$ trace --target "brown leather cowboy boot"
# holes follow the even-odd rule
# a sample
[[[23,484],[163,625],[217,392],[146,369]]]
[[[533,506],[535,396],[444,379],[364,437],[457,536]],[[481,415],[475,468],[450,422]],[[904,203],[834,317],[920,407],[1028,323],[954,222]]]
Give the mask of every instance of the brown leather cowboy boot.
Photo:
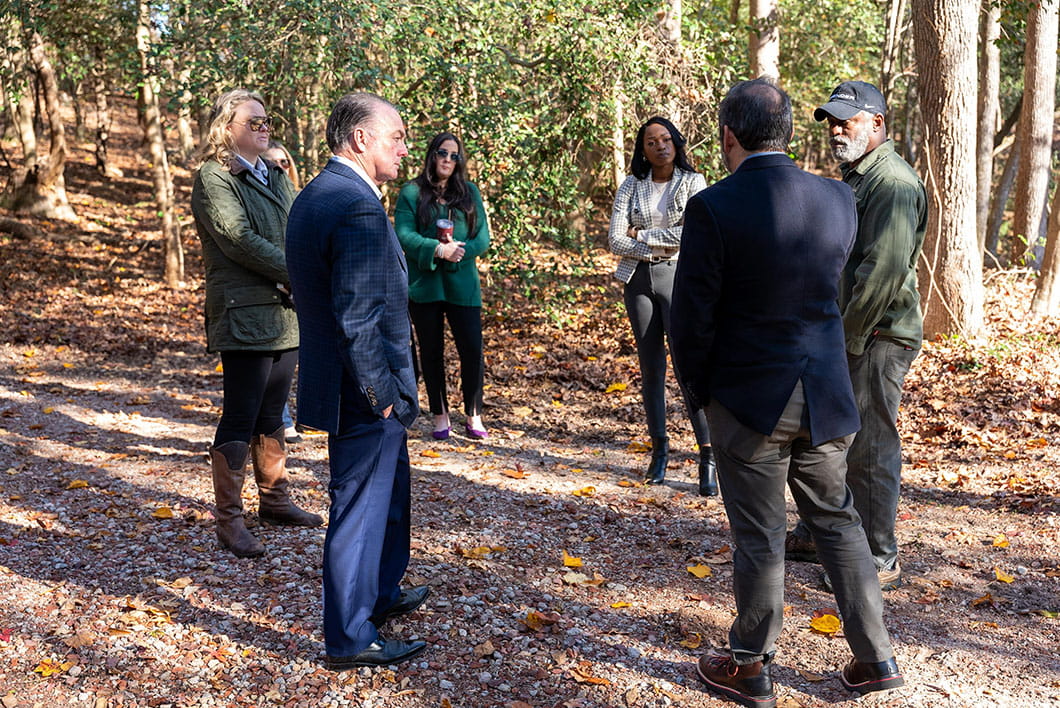
[[[216,534],[221,545],[239,558],[261,556],[265,550],[264,546],[247,530],[243,519],[241,493],[245,477],[245,471],[248,454],[248,444],[240,441],[231,441],[218,446],[209,448],[215,497]]]
[[[324,524],[321,516],[302,510],[291,501],[288,492],[288,482],[285,466],[286,457],[284,429],[282,426],[269,435],[254,435],[250,445],[250,452],[255,475],[259,490],[259,517],[262,522],[277,525],[290,525],[316,527]]]

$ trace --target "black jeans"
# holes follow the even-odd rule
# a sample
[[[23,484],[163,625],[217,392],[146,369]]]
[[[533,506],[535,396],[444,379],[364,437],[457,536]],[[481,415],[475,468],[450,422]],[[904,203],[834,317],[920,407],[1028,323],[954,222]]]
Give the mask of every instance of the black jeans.
[[[785,486],[789,488],[804,524],[815,540],[820,561],[834,584],[836,602],[843,619],[845,637],[856,659],[874,664],[891,658],[893,653],[882,618],[882,595],[866,538],[850,491],[845,482],[845,457],[853,435],[812,446],[804,390],[798,383],[772,434],[767,436],[744,426],[715,399],[708,404],[708,416],[713,435],[719,482],[735,548],[733,559],[735,601],[738,614],[730,629],[729,640],[734,662],[741,665],[773,657],[784,614],[784,548],[786,517]]]
[[[283,410],[288,398],[298,357],[297,349],[281,351],[222,351],[224,399],[222,415],[215,434],[214,447],[233,441],[249,442],[254,435],[272,433],[283,425]]]
[[[642,396],[647,419],[649,435],[653,437],[667,437],[666,404],[667,339],[670,328],[670,307],[676,263],[672,260],[653,264],[644,261],[638,265],[631,280],[624,288],[624,300],[635,339],[642,380]],[[710,437],[704,410],[693,405],[687,392],[682,385],[681,390],[698,446],[703,447],[710,444]]]
[[[861,356],[848,356],[851,379],[862,426],[849,450],[847,458],[847,483],[853,494],[854,504],[861,518],[876,565],[879,569],[890,570],[897,564],[898,550],[895,529],[900,490],[902,465],[900,436],[896,425],[905,377],[919,351],[887,338],[877,337]]]
[[[420,303],[409,301],[409,310],[420,351],[420,365],[432,415],[439,415],[449,411],[446,388],[444,337],[444,323],[448,320],[460,361],[461,383],[465,415],[481,415],[484,383],[484,364],[481,317],[481,307],[461,306],[443,302]]]

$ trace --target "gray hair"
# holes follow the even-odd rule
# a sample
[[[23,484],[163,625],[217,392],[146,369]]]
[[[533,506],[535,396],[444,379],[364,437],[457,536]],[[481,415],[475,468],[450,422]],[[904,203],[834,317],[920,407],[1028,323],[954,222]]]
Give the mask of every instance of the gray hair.
[[[377,95],[365,92],[345,94],[336,103],[326,123],[326,141],[332,152],[336,153],[349,147],[351,135],[355,130],[377,122],[379,110],[384,107],[396,108],[389,102]]]
[[[727,125],[743,149],[749,151],[786,151],[792,132],[793,119],[791,103],[787,94],[771,79],[764,77],[740,82],[731,88],[719,106],[719,130]]]

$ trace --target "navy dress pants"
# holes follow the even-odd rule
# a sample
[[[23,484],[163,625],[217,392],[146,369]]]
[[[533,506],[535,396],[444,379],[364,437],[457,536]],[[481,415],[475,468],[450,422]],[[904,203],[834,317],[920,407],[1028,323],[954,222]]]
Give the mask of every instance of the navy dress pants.
[[[401,579],[407,568],[410,552],[410,474],[406,428],[394,418],[381,419],[371,414],[344,409],[341,414],[338,434],[329,436],[330,481],[329,492],[331,505],[324,547],[323,572],[323,619],[326,654],[335,658],[358,654],[379,637],[377,629],[369,620],[372,615],[387,609],[399,600]]]

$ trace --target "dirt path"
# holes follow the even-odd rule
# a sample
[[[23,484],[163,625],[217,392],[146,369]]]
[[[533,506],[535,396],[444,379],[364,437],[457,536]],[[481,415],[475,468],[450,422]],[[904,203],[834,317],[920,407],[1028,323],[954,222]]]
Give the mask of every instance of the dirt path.
[[[426,608],[390,628],[395,635],[426,637],[431,649],[413,665],[336,676],[320,667],[320,530],[258,529],[269,550],[262,559],[237,560],[215,547],[204,451],[220,401],[215,360],[178,341],[138,360],[119,361],[69,345],[19,344],[0,347],[0,515],[0,671],[6,706],[214,706],[287,705],[440,706],[612,706],[723,705],[699,690],[691,664],[700,651],[723,644],[732,615],[731,552],[721,503],[694,495],[689,431],[677,430],[678,453],[666,488],[641,488],[636,477],[648,454],[637,451],[636,390],[602,392],[633,361],[620,350],[593,359],[549,345],[540,332],[494,365],[488,416],[496,431],[486,443],[429,443],[425,419],[411,432],[415,529],[410,582],[428,582],[434,589]],[[953,425],[976,427],[971,415],[907,424],[911,455],[901,510],[900,538],[907,585],[887,595],[888,620],[910,687],[861,703],[884,706],[1046,706],[1060,699],[1057,619],[1060,557],[1056,498],[1024,490],[1052,467],[1053,420],[1019,451],[953,445]],[[809,629],[815,611],[834,611],[833,598],[819,586],[817,566],[791,564],[776,676],[785,706],[817,706],[849,700],[834,675],[849,654],[844,641]],[[308,509],[326,514],[326,446],[319,437],[293,447],[291,464],[297,497]],[[920,361],[911,382],[913,404],[944,412],[961,401],[924,395],[949,353],[928,352]],[[598,367],[594,387],[558,380],[533,368],[555,369],[558,360],[570,370]],[[511,334],[494,323],[490,332],[494,348]],[[564,568],[563,552],[583,560],[581,568]],[[712,574],[698,579],[686,569],[699,564]],[[672,428],[686,427],[674,408]]]
[[[200,265],[190,242],[188,287],[170,293],[158,286],[158,242],[140,240],[154,228],[146,168],[128,159],[124,178],[102,187],[90,170],[91,146],[79,146],[67,177],[80,222],[34,224],[63,238],[26,241],[0,234],[0,706],[124,706],[422,706],[493,707],[728,705],[701,691],[691,669],[698,654],[724,644],[733,609],[729,539],[721,502],[695,496],[690,429],[671,394],[671,435],[677,449],[665,488],[644,488],[637,481],[647,459],[632,339],[604,255],[588,277],[570,269],[523,296],[517,281],[498,278],[486,288],[488,442],[430,443],[424,418],[411,433],[414,533],[409,583],[430,583],[434,592],[424,609],[388,627],[395,636],[426,638],[431,648],[411,665],[335,675],[321,668],[320,585],[322,530],[257,528],[269,551],[262,559],[238,560],[215,546],[205,450],[219,411],[221,376],[202,348]],[[1055,323],[1027,323],[1019,313],[1032,284],[1000,276],[991,282],[988,338],[975,346],[951,339],[926,346],[910,377],[901,421],[908,456],[898,532],[907,584],[886,596],[888,622],[909,686],[859,703],[868,706],[1060,706],[1060,524],[1056,448],[1060,441],[1060,356]],[[849,658],[844,640],[809,628],[815,613],[836,611],[814,565],[789,565],[786,618],[775,674],[783,707],[848,704],[834,672]],[[327,514],[325,445],[313,437],[290,451],[295,496],[309,510]],[[127,125],[115,140],[131,155],[137,140]],[[189,176],[181,171],[177,182],[186,205]],[[565,568],[564,552],[583,564]]]

